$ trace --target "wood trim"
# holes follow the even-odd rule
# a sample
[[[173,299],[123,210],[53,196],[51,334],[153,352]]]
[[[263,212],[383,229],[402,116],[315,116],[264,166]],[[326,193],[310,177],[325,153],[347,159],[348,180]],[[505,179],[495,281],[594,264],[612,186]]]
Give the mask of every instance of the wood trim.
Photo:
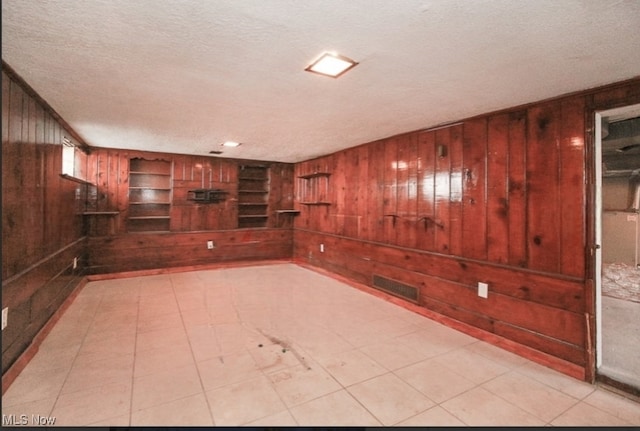
[[[320,235],[342,239],[352,240],[361,243],[369,244],[375,246],[380,246],[401,251],[411,251],[419,254],[437,256],[454,260],[462,265],[468,263],[473,263],[510,271],[515,271],[535,275],[554,278],[558,280],[572,282],[578,282],[582,283],[585,280],[581,277],[569,276],[552,272],[547,272],[533,269],[509,266],[492,262],[458,256],[454,256],[415,248],[410,248],[398,246],[392,244],[355,238],[351,238],[327,232],[295,227],[294,231],[298,231],[316,235]]]
[[[86,240],[87,238],[85,235],[53,253],[41,259],[22,271],[2,281],[2,286],[3,288],[7,285],[18,279],[49,260],[69,249],[75,246],[79,243]]]
[[[95,281],[116,279],[154,275],[167,274],[216,269],[222,269],[246,267],[262,265],[273,265],[287,263],[291,263],[292,259],[276,259],[247,261],[227,262],[177,267],[171,267],[154,269],[131,271],[90,275],[86,276],[87,281]]]
[[[454,329],[520,356],[579,380],[586,380],[585,369],[580,366],[536,350],[494,334],[426,309],[410,302],[331,272],[308,264],[302,260],[294,259],[294,263],[302,267],[332,278],[349,285],[362,291],[368,293]]]
[[[38,351],[41,344],[75,299],[87,283],[86,277],[83,277],[70,295],[64,301],[61,305],[49,319],[36,335],[26,349],[2,376],[2,396],[7,390],[35,355]]]

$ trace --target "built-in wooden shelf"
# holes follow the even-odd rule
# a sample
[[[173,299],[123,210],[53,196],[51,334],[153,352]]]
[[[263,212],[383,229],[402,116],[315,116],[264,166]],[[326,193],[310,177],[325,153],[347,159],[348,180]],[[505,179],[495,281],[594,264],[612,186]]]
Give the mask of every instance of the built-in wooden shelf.
[[[107,215],[112,216],[117,215],[121,212],[117,211],[87,211],[82,213],[82,215],[89,216],[94,216]]]
[[[317,171],[312,173],[299,175],[298,178],[302,180],[299,199],[301,200],[301,205],[331,205],[331,203],[326,200],[329,198],[329,179],[331,172]]]
[[[242,228],[249,227],[266,227],[268,222],[269,190],[269,166],[265,165],[260,165],[248,164],[239,166],[238,175],[238,227]]]
[[[131,158],[129,165],[129,208],[127,220],[128,231],[135,232],[157,232],[170,230],[170,214],[172,187],[172,162],[158,159],[152,160],[141,158]]]
[[[134,217],[129,217],[130,220],[155,220],[166,219],[170,219],[170,216],[132,216]]]
[[[331,175],[331,173],[327,172],[316,172],[308,174],[300,175],[297,177],[304,179],[309,179],[321,177],[327,177]]]

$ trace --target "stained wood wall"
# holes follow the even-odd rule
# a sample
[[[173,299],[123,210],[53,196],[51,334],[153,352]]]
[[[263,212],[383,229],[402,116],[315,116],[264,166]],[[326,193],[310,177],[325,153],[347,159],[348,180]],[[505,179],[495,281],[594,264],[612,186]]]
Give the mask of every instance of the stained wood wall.
[[[296,165],[296,200],[302,214],[295,220],[294,257],[371,286],[374,273],[420,288],[419,305],[588,369],[593,353],[587,349],[594,331],[586,330],[593,317],[593,293],[589,288],[592,271],[589,245],[593,245],[593,216],[586,211],[593,206],[593,144],[591,132],[594,111],[640,102],[640,80],[472,118],[437,130],[418,131],[373,142]],[[300,205],[313,185],[305,176],[322,171],[330,172],[328,198],[330,205]],[[489,298],[477,296],[477,282],[489,283]],[[324,244],[326,250],[320,253],[319,244]]]
[[[89,231],[88,272],[95,274],[158,268],[197,265],[234,260],[291,258],[292,252],[291,218],[276,217],[275,209],[293,208],[293,164],[270,162],[259,162],[236,159],[100,148],[95,148],[87,158],[87,179],[97,185],[97,194],[94,205],[96,211],[118,211],[119,215],[94,217]],[[127,233],[127,222],[129,199],[129,160],[135,157],[170,161],[172,168],[172,200],[170,216],[170,233]],[[238,173],[240,164],[267,164],[270,168],[269,195],[269,217],[266,227],[250,232],[238,231]],[[187,199],[188,191],[202,188],[220,189],[229,192],[222,203],[198,203]],[[208,240],[216,242],[216,248],[212,250],[205,248]],[[282,228],[287,228],[289,232],[281,232]]]
[[[2,307],[9,307],[8,326],[2,331],[2,369],[3,373],[17,358],[77,284],[84,266],[85,250],[85,239],[83,231],[82,208],[86,186],[60,177],[62,166],[62,137],[71,135],[39,99],[17,78],[7,73],[3,66],[2,77]],[[79,256],[79,266],[74,270],[72,260]],[[84,157],[83,153],[77,152],[81,166]],[[83,172],[79,170],[76,175],[82,176]]]

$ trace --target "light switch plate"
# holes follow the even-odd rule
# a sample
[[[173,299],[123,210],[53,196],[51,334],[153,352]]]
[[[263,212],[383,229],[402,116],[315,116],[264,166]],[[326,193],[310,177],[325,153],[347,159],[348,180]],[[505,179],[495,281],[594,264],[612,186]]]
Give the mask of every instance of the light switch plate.
[[[482,297],[483,298],[488,298],[488,284],[483,282],[478,282],[478,296]]]

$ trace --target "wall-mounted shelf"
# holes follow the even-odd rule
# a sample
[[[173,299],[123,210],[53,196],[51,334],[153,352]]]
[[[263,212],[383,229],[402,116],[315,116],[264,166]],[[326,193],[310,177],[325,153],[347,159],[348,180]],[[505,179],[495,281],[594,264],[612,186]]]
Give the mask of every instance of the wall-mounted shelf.
[[[298,178],[307,179],[309,179],[321,177],[328,177],[332,174],[328,172],[313,172],[315,173],[307,174],[306,174],[298,176]]]
[[[303,205],[332,205],[327,199],[329,196],[329,178],[332,173],[326,172],[314,172],[307,174],[299,175],[298,178],[302,180],[299,199]]]
[[[277,210],[275,211],[276,217],[276,222],[279,227],[280,217],[284,215],[291,216],[296,216],[300,214],[300,210],[290,209],[280,209],[282,210]]]

